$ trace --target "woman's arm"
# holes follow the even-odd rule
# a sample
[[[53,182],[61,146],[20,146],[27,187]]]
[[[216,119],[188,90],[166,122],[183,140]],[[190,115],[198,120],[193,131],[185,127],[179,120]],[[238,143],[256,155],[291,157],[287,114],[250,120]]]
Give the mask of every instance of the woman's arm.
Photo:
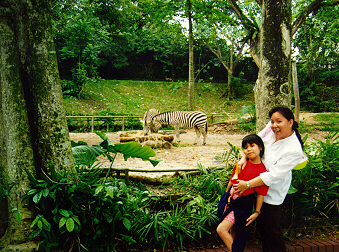
[[[246,226],[250,225],[255,219],[259,216],[263,202],[263,197],[265,196],[258,194],[257,195],[256,206],[255,210],[252,214],[247,220],[247,222]]]
[[[245,155],[241,156],[243,157],[237,162],[239,163],[237,163],[239,168],[241,169],[239,170],[243,170],[247,163],[247,159]]]
[[[246,190],[253,187],[257,187],[260,186],[265,185],[260,176],[258,176],[248,181],[240,180],[236,181],[239,182],[233,185],[233,186],[236,192],[240,194],[241,194]],[[249,188],[248,186],[249,184]]]

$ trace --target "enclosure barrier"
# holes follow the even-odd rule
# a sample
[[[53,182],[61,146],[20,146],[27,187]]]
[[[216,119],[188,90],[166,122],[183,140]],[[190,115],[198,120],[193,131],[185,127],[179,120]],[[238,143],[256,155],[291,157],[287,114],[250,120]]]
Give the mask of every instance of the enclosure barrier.
[[[105,116],[101,116],[95,115],[97,116],[67,116],[65,117],[69,120],[77,120],[82,123],[81,124],[82,127],[85,127],[85,123],[91,130],[90,132],[94,132],[95,128],[95,125],[101,123],[101,126],[105,127],[107,133],[108,131],[109,133],[110,125],[113,122],[117,123],[120,125],[121,123],[121,130],[125,132],[127,118],[128,119],[136,119],[141,120],[143,119],[143,115],[123,115]],[[218,113],[213,113],[209,114],[205,114],[207,115],[209,124],[213,124],[214,123],[219,119],[224,118],[224,120],[232,118],[236,117],[235,116],[235,114],[229,113],[224,114]],[[70,124],[68,121],[68,125],[70,126]]]

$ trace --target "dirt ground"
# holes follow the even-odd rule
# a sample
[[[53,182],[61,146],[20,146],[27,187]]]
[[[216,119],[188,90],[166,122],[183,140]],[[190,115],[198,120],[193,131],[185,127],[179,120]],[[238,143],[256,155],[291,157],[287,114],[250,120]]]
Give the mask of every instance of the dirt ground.
[[[198,144],[194,145],[196,137],[194,130],[189,129],[180,135],[181,144],[177,147],[173,147],[170,149],[155,149],[156,156],[154,159],[163,160],[155,167],[153,167],[150,162],[135,158],[131,158],[126,161],[124,161],[122,154],[118,154],[113,166],[121,168],[129,168],[167,170],[172,170],[178,168],[196,168],[199,163],[207,167],[217,166],[216,157],[220,156],[230,149],[228,142],[237,146],[241,146],[241,140],[247,134],[242,134],[230,132],[226,129],[228,123],[221,125],[215,125],[209,126],[207,137],[206,145],[202,147],[202,137],[200,137]],[[76,142],[84,141],[89,145],[95,145],[102,141],[100,137],[94,133],[70,133],[70,139]],[[158,177],[166,175],[170,176],[174,174],[174,172],[166,172],[144,173],[134,172],[131,174],[141,175],[151,177]],[[308,142],[313,141],[316,139],[322,140],[328,135],[324,132],[309,133]],[[117,132],[113,133],[106,133],[106,134],[111,142],[116,143],[120,143],[120,134],[123,132]],[[309,113],[300,114],[300,119],[306,123],[313,124],[313,114]],[[99,160],[103,167],[109,167],[110,163],[106,159],[100,158]],[[142,134],[141,131],[136,134]]]

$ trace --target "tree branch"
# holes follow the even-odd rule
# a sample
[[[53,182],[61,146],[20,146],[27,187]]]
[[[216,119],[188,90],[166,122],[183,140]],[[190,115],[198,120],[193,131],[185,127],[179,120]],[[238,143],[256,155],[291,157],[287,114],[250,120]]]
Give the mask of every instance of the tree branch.
[[[301,26],[306,19],[308,15],[312,12],[319,10],[322,7],[328,6],[332,6],[339,5],[339,0],[336,0],[328,2],[324,2],[324,0],[315,0],[311,3],[302,11],[294,22],[292,26],[292,37]]]
[[[233,11],[241,21],[241,22],[248,31],[252,31],[252,30],[257,28],[244,14],[238,5],[237,6],[236,0],[227,0],[231,7]],[[262,0],[258,0],[256,1],[260,1]]]

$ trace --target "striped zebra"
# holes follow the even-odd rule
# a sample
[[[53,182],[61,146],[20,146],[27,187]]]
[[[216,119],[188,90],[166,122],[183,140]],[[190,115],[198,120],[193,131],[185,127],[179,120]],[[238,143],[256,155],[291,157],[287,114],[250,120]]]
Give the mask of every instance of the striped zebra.
[[[153,108],[150,109],[145,112],[142,122],[143,124],[143,130],[145,135],[147,135],[149,131],[150,130],[149,125],[151,121],[154,116],[160,113],[157,109]]]
[[[207,127],[207,116],[203,112],[197,111],[175,111],[171,112],[166,112],[155,115],[149,125],[151,132],[157,132],[162,125],[170,125],[174,127],[177,140],[179,143],[179,128],[183,127],[188,128],[194,128],[197,135],[196,144],[201,134],[203,135],[203,145],[207,144],[206,143]]]

